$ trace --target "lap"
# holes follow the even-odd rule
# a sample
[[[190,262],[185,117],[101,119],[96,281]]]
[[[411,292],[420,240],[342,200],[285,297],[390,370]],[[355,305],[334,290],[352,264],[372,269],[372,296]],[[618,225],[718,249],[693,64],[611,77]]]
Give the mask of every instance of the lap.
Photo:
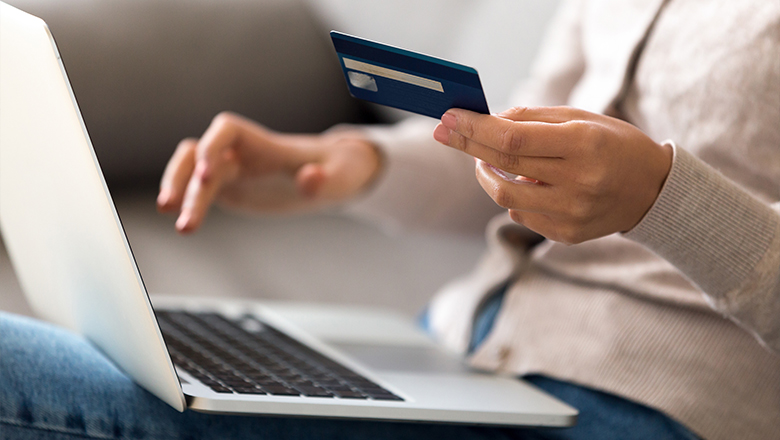
[[[39,438],[204,439],[254,438],[261,439],[392,439],[458,438],[463,439],[565,439],[600,438],[692,438],[685,428],[658,412],[620,398],[541,376],[527,377],[529,381],[558,396],[581,410],[580,421],[574,429],[518,429],[454,425],[281,417],[257,417],[203,414],[192,411],[179,413],[136,385],[94,347],[81,337],[35,320],[0,313],[0,369],[3,385],[0,391],[0,439],[35,439]]]

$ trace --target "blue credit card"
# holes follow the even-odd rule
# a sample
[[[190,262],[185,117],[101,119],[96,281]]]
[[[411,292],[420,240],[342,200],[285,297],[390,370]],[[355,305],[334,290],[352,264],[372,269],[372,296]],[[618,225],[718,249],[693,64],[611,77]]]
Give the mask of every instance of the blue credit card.
[[[351,95],[360,99],[432,117],[439,119],[449,108],[461,108],[485,114],[489,113],[488,107],[477,71],[471,67],[345,34],[332,30],[330,34],[339,58]]]

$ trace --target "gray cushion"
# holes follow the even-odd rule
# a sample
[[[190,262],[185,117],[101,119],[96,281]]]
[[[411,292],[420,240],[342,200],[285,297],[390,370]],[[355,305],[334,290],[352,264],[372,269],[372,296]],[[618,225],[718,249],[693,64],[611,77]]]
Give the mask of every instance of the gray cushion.
[[[349,97],[326,31],[300,0],[273,0],[257,1],[235,0],[205,1],[179,0],[10,0],[11,4],[46,20],[56,40],[108,183],[138,185],[157,181],[168,158],[181,137],[200,135],[217,112],[231,109],[280,130],[319,131],[339,122],[358,120],[359,104]]]

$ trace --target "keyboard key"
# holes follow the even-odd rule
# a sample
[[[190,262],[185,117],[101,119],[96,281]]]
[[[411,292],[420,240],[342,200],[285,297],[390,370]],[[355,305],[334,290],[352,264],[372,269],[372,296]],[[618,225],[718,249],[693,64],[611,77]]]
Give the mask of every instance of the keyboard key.
[[[297,388],[300,389],[300,387],[317,387],[317,384],[309,380],[301,378],[296,379],[286,380],[284,381],[289,385]]]
[[[335,395],[341,398],[360,399],[367,399],[367,396],[366,396],[361,393],[353,391],[334,391]]]
[[[324,389],[319,387],[301,386],[296,386],[296,389],[300,391],[303,395],[311,397],[329,397],[334,395]]]
[[[245,387],[234,387],[233,389],[237,392],[243,394],[267,394],[262,390],[258,388],[254,387],[243,386]]]
[[[281,382],[277,381],[273,379],[266,379],[268,380],[257,381],[258,384],[265,387],[266,386],[285,386],[285,384]]]
[[[337,386],[330,386],[326,388],[328,389],[335,392],[346,392],[353,391],[351,387],[344,385],[341,385]]]
[[[336,395],[342,398],[388,400],[404,400],[375,383],[250,316],[243,317],[237,322],[233,322],[218,314],[159,311],[157,317],[172,359],[177,366],[216,391],[222,393],[232,393],[231,388],[241,394],[268,394],[292,396],[302,394],[309,397],[332,397]]]
[[[220,386],[211,386],[210,388],[214,391],[218,393],[233,393],[233,391],[228,388]]]
[[[369,396],[374,400],[378,400],[397,401],[404,401],[404,399],[400,397],[390,393],[387,394],[374,396],[375,395]]]
[[[283,386],[264,386],[263,389],[268,393],[274,395],[300,395],[301,393],[291,388]]]

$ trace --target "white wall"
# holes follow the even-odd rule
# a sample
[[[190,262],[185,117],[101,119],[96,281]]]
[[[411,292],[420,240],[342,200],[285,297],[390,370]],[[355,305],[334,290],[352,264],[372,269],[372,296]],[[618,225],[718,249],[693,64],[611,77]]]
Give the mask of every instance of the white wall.
[[[503,109],[508,93],[518,79],[526,77],[547,25],[559,2],[555,0],[407,0],[383,1],[347,0],[307,0],[325,24],[344,32],[440,57],[473,67],[479,71],[491,110],[497,112]]]

